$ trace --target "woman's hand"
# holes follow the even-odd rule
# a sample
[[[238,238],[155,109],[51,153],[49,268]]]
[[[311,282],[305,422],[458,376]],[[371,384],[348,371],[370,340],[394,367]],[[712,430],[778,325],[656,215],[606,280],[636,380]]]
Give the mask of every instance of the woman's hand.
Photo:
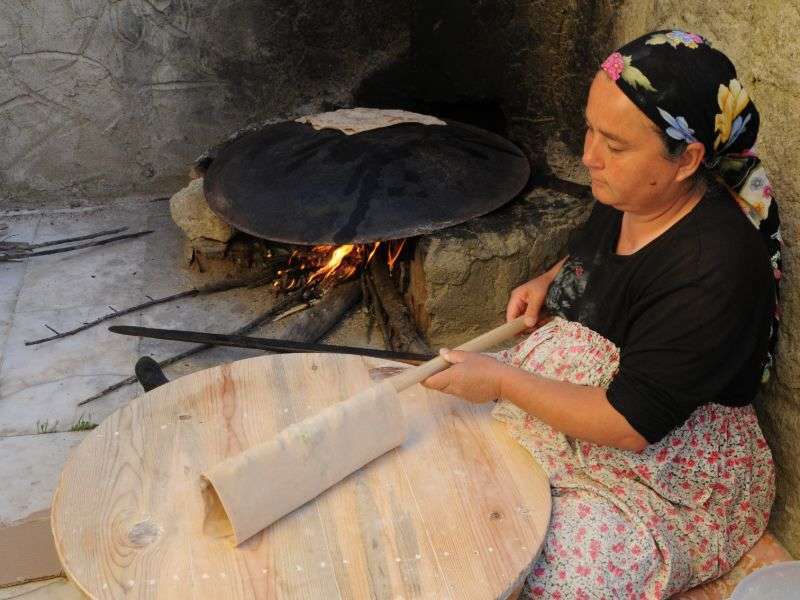
[[[548,292],[550,285],[567,258],[564,258],[546,272],[514,289],[511,293],[506,311],[506,320],[510,321],[524,314],[526,326],[530,328],[535,326],[540,317],[540,312]]]
[[[525,325],[529,328],[534,327],[539,319],[539,314],[547,294],[549,287],[549,282],[544,281],[542,275],[514,289],[511,293],[506,311],[506,320],[510,321],[523,314],[525,315]]]
[[[479,353],[454,350],[442,348],[439,354],[452,365],[444,370],[428,378],[422,382],[423,386],[460,397],[472,403],[483,403],[499,398],[503,373],[507,366],[493,358]]]

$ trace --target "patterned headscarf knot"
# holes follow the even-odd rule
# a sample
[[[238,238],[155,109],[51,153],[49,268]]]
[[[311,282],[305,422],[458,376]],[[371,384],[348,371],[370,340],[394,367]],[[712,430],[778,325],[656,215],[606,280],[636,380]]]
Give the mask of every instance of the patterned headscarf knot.
[[[748,93],[737,78],[735,67],[725,54],[713,48],[707,40],[696,34],[678,30],[663,30],[649,33],[626,44],[613,53],[600,66],[635,105],[670,138],[688,143],[699,142],[705,146],[704,167],[726,187],[750,221],[759,230],[766,245],[776,282],[776,296],[781,275],[781,241],[778,208],[771,185],[755,149],[760,120],[758,111]],[[774,356],[779,316],[776,297],[776,310],[771,332],[769,351],[763,379],[767,380]]]

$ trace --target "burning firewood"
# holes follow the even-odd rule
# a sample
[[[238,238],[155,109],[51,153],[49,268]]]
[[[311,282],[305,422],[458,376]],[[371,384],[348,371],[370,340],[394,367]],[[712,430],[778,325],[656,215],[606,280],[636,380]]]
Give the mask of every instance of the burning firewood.
[[[381,241],[370,244],[358,244],[299,246],[294,247],[287,259],[285,265],[276,272],[278,276],[272,286],[279,291],[288,291],[300,288],[316,289],[319,293],[323,293],[342,281],[348,280],[371,262],[381,246]],[[393,240],[386,243],[386,261],[391,270],[405,245],[405,240]]]

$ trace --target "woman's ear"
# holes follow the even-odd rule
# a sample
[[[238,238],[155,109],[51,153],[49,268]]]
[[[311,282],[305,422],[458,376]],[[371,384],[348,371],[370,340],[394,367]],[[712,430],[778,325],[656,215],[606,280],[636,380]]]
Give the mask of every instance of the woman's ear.
[[[705,155],[705,146],[700,142],[691,142],[686,148],[682,154],[678,157],[678,169],[676,173],[676,181],[681,182],[693,176],[701,165]]]

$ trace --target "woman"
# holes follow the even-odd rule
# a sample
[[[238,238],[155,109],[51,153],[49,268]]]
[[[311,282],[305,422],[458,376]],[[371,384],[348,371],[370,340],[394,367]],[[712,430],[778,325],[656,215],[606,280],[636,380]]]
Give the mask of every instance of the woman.
[[[513,349],[490,355],[441,350],[452,367],[426,380],[425,385],[478,403],[502,398],[494,411],[550,475],[554,508],[547,537],[526,586],[526,595],[549,598],[665,598],[723,574],[757,541],[766,526],[774,493],[774,466],[751,404],[771,365],[780,261],[777,207],[754,149],[759,119],[729,60],[699,36],[681,31],[657,31],[632,41],[607,58],[592,82],[586,109],[587,125],[583,161],[591,176],[596,205],[583,229],[569,240],[568,255],[549,271],[513,291],[507,309],[508,320],[524,313],[532,327],[543,311],[555,316]]]

